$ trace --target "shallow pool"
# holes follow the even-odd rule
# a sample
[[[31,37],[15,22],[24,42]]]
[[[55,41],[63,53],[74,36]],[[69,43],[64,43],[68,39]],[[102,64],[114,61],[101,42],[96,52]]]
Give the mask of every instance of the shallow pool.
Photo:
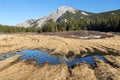
[[[85,62],[93,66],[95,66],[95,63],[93,59],[93,56],[88,56],[75,59],[69,60],[68,58],[60,56],[56,55],[58,56],[53,56],[47,53],[37,50],[24,50],[20,52],[15,53],[18,55],[19,54],[23,54],[25,55],[21,57],[20,60],[26,59],[30,59],[34,60],[39,64],[47,62],[47,63],[54,64],[66,63],[68,66],[73,66],[77,63]],[[93,55],[102,60],[103,60],[105,59],[101,56],[95,55]]]
[[[20,52],[17,52],[17,54],[21,54],[25,55],[21,57],[20,60],[27,59],[31,59],[37,61],[37,63],[41,64],[42,63],[47,62],[51,64],[59,64],[59,60],[57,58],[50,55],[44,52],[37,50],[24,50]]]

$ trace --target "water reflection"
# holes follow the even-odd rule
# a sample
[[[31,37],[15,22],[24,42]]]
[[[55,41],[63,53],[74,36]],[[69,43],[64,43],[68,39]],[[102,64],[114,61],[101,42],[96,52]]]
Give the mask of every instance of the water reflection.
[[[20,60],[29,59],[35,60],[38,64],[41,64],[46,62],[52,64],[56,64],[65,63],[69,66],[73,66],[77,63],[85,62],[93,66],[95,66],[95,63],[93,59],[93,56],[88,56],[75,59],[76,58],[69,59],[65,57],[59,55],[53,56],[51,56],[51,55],[41,51],[37,50],[24,50],[20,52],[17,52],[15,55],[23,54],[24,56],[21,57]],[[2,55],[2,57],[7,58],[8,57],[12,57],[10,55],[6,54],[4,55]],[[95,55],[96,57],[102,60],[103,60],[105,59],[101,56]]]
[[[24,50],[20,52],[17,52],[17,54],[23,54],[24,56],[20,58],[21,60],[29,58],[33,60],[38,61],[36,62],[40,64],[46,62],[47,62],[51,64],[58,64],[59,62],[59,60],[57,58],[50,55],[44,52],[37,50]]]

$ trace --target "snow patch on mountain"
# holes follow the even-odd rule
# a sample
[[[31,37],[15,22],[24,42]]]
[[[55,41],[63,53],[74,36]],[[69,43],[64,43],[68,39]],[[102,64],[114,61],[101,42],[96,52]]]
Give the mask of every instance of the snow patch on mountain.
[[[111,13],[113,15],[116,13]]]
[[[57,9],[57,10],[53,12],[49,15],[36,20],[29,20],[17,25],[17,26],[22,27],[30,27],[34,26],[34,23],[38,25],[36,26],[39,27],[47,22],[48,20],[52,19],[54,19],[52,20],[56,22],[58,18],[68,11],[68,12],[72,13],[76,13],[77,10],[78,12],[78,10],[71,7],[65,6],[63,6]]]
[[[72,8],[73,7],[63,6],[59,8],[58,9],[47,16],[41,18],[34,20],[36,19],[28,20],[22,23],[17,25],[19,27],[34,27],[32,26],[40,27],[45,24],[51,19],[53,19],[54,22],[56,22],[61,16],[67,12],[73,13],[74,14],[78,12],[80,12],[80,10]],[[82,11],[81,14],[84,15],[90,15],[86,13],[87,12]],[[75,18],[70,18],[73,19]],[[67,21],[66,19],[65,21]]]
[[[80,12],[84,15],[90,15],[84,12]]]

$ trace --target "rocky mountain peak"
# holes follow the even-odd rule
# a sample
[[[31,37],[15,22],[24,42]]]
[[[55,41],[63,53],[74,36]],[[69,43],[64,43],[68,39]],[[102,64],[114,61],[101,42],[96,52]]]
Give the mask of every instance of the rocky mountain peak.
[[[65,6],[62,6],[57,9],[57,13],[65,13],[67,11],[73,13],[74,13],[78,10],[71,7],[70,7],[63,5]]]
[[[43,25],[47,23],[50,19],[53,19],[54,23],[55,22],[62,16],[67,12],[69,12],[75,14],[78,12],[80,12],[80,10],[70,7],[64,5],[64,6],[59,7],[57,10],[48,15],[41,18],[37,19],[28,20],[24,22],[17,25],[19,27],[31,27],[36,26],[37,27],[41,27],[41,25]],[[85,12],[80,13],[83,15],[89,15]],[[66,18],[65,20],[67,20]]]

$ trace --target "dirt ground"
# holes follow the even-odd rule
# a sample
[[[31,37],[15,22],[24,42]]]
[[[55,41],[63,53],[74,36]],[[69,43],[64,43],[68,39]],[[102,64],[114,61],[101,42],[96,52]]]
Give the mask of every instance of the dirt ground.
[[[61,37],[68,38],[81,39],[81,37],[90,36],[92,36],[97,35],[102,37],[100,38],[105,38],[114,36],[111,34],[116,34],[114,33],[108,33],[95,31],[90,31],[80,30],[76,30],[74,31],[69,31],[55,32],[49,32],[41,33],[41,35],[46,35],[53,36],[57,36]],[[117,32],[116,35],[118,34]],[[93,37],[89,38],[90,39]]]

